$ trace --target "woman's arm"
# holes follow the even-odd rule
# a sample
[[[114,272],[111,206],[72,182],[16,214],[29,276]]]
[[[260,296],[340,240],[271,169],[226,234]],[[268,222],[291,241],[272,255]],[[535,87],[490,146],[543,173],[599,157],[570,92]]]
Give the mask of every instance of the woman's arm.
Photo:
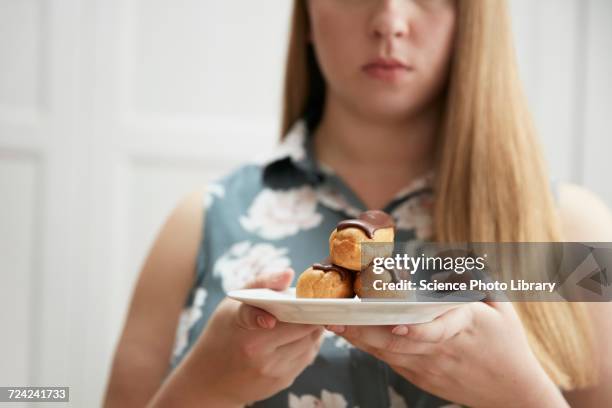
[[[560,189],[560,209],[565,241],[590,242],[612,242],[612,216],[606,205],[593,194],[583,188],[572,185],[563,185]],[[612,359],[608,351],[610,342],[612,338],[612,303],[588,303],[588,309],[592,318],[595,338],[595,354],[599,371],[599,386],[584,390],[569,392],[565,395],[570,405],[578,407],[596,407],[609,406],[612,401]]]
[[[217,307],[190,351],[172,373],[165,378],[169,362],[179,316],[194,278],[195,261],[203,223],[202,193],[194,193],[182,200],[164,225],[146,261],[135,289],[128,316],[116,353],[104,407],[155,407],[194,406],[235,407],[266,398],[289,386],[317,354],[322,340],[322,327],[279,322],[267,312],[226,298]],[[293,271],[286,270],[257,276],[246,286],[282,290],[289,286],[293,277]]]
[[[160,386],[168,366],[179,316],[194,278],[195,262],[202,229],[203,209],[202,192],[194,192],[183,198],[165,222],[145,262],[136,285],[123,331],[116,350],[105,398],[104,407],[127,406],[145,406]]]
[[[608,406],[612,403],[612,357],[609,352],[610,348],[610,342],[612,338],[612,303],[589,303],[587,309],[589,310],[593,323],[595,338],[595,355],[597,362],[595,366],[599,368],[599,380],[597,386],[588,389],[568,392],[565,393],[565,397],[572,407],[589,408],[596,408]]]
[[[388,363],[397,373],[424,390],[448,400],[470,406],[504,406],[563,407],[569,403],[581,407],[608,406],[612,398],[609,386],[612,382],[610,355],[606,354],[605,343],[611,334],[610,303],[590,304],[589,308],[593,313],[593,325],[597,340],[595,353],[599,366],[599,384],[591,389],[567,394],[566,399],[548,376],[531,350],[521,322],[510,302],[474,302],[448,312],[428,323],[395,326],[392,330],[387,326],[333,326],[328,328],[342,336],[357,347]],[[590,193],[576,187],[569,186],[562,189],[560,205],[565,235],[563,240],[612,242],[612,218],[608,209]]]

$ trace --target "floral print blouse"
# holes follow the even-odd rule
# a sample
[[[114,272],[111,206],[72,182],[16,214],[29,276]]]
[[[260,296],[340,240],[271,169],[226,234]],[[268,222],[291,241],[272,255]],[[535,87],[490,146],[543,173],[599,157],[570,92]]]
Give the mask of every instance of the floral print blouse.
[[[228,291],[241,288],[258,274],[282,270],[290,266],[296,271],[296,277],[310,265],[328,257],[328,236],[339,221],[355,217],[366,209],[363,203],[331,169],[316,160],[313,149],[313,137],[304,121],[299,120],[270,157],[260,162],[244,165],[223,178],[209,185],[203,199],[205,214],[202,239],[198,253],[196,276],[180,319],[170,370],[176,367],[200,335],[209,317]],[[253,403],[255,407],[287,407],[291,408],[322,407],[329,408],[366,407],[442,407],[449,408],[455,406],[417,388],[376,358],[353,347],[345,339],[325,331],[325,339],[316,360],[301,373],[291,387],[266,400]],[[404,189],[383,209],[394,217],[397,227],[396,238],[403,241],[427,240],[431,233],[432,182],[433,174],[428,174],[414,181]]]

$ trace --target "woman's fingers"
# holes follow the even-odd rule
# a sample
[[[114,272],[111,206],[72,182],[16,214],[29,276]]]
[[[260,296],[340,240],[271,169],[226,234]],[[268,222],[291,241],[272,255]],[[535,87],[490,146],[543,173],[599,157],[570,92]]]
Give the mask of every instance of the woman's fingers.
[[[455,336],[471,324],[473,312],[469,307],[460,306],[440,316],[431,322],[421,324],[396,326],[391,329],[387,326],[344,326],[340,327],[334,326],[328,328],[345,338],[359,348],[370,350],[380,350],[393,353],[417,355],[427,355],[433,353],[436,345]]]
[[[277,320],[273,315],[261,309],[251,306],[245,304],[241,304],[238,309],[237,315],[237,323],[239,327],[249,330],[260,329],[270,329],[276,326]],[[245,285],[245,289],[266,288],[276,290],[285,290],[290,284],[294,275],[293,269],[289,268],[280,272],[259,275]]]
[[[293,342],[282,346],[273,351],[270,356],[274,361],[276,372],[281,376],[292,377],[303,370],[305,366],[310,365],[318,353],[323,339],[322,332],[322,328],[318,328],[309,335]]]
[[[322,334],[322,329],[316,328],[312,332],[307,335],[300,338],[289,343],[284,344],[276,348],[275,353],[285,358],[291,359],[296,356],[301,354],[305,351],[309,350],[317,345],[318,341]]]
[[[277,321],[275,317],[269,313],[261,309],[241,303],[238,307],[238,309],[235,315],[237,319],[235,319],[237,326],[246,330],[267,329],[275,328]]]
[[[321,330],[321,326],[307,325],[278,322],[275,330],[271,331],[265,340],[269,349],[276,349],[294,342],[303,338],[306,338],[310,336],[317,336],[313,333]]]
[[[368,352],[371,354],[390,365],[399,366],[405,368],[409,368],[416,369],[418,368],[423,356],[421,355],[408,354],[388,352],[388,351],[378,349]]]
[[[300,354],[293,360],[294,369],[297,368],[303,367],[312,363],[319,352],[322,343],[324,339],[322,335],[323,330],[322,328],[316,334],[319,336],[317,337],[310,336],[314,340],[310,347],[305,350]]]
[[[412,325],[403,325],[397,326],[392,330],[395,334],[418,342],[433,343],[439,343],[448,340],[461,332],[464,328],[468,327],[471,323],[473,313],[471,308],[467,306],[460,306],[449,311],[428,323]]]
[[[347,326],[340,335],[359,348],[369,348],[384,350],[396,353],[403,353],[420,355],[432,353],[433,344],[420,342],[410,338],[393,334],[388,326]]]
[[[249,333],[245,333],[248,337],[247,342],[255,349],[264,354],[276,354],[279,348],[304,338],[309,338],[314,332],[322,330],[320,326],[297,324],[278,322],[273,330],[262,330],[255,336]]]
[[[235,316],[235,327],[250,331],[261,330],[255,338],[251,333],[246,335],[251,337],[248,341],[252,342],[254,346],[265,352],[271,352],[282,346],[311,335],[313,332],[322,330],[321,326],[288,323],[280,322],[272,315],[262,309],[241,303],[238,306]]]

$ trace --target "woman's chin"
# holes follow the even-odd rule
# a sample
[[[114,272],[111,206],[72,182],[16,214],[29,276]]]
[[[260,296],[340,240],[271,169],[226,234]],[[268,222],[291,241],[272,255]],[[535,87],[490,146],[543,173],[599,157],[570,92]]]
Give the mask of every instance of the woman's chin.
[[[379,101],[379,103],[372,103],[373,101],[367,101],[370,103],[362,105],[359,110],[363,117],[368,118],[374,121],[382,121],[388,123],[392,123],[400,121],[405,121],[412,116],[419,110],[415,105],[403,103],[404,104],[399,104],[386,101]]]
[[[354,94],[348,99],[353,109],[362,117],[388,121],[407,120],[405,119],[421,111],[425,104],[416,98],[416,95],[407,95],[405,91],[401,92],[391,92],[388,90],[381,90],[372,93],[369,89],[368,92]]]

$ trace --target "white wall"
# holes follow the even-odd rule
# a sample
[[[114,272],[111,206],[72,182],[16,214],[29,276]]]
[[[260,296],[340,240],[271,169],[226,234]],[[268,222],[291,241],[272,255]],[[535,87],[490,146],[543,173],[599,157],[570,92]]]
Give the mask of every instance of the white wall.
[[[612,3],[607,0],[511,0],[517,43],[517,49],[524,82],[551,170],[551,176],[556,179],[572,181],[585,185],[605,199],[608,204],[612,204],[612,185],[606,178],[612,170],[605,155],[612,147],[612,80],[610,74],[612,69]]]
[[[73,406],[98,406],[132,285],[145,254],[159,225],[180,196],[272,145],[276,137],[280,87],[289,5],[289,1],[113,0],[0,0],[0,330],[0,385],[54,384],[71,386]],[[607,0],[513,0],[521,67],[554,177],[583,182],[612,204],[612,184],[605,179],[611,168],[604,155],[611,150],[612,60],[612,4]]]

